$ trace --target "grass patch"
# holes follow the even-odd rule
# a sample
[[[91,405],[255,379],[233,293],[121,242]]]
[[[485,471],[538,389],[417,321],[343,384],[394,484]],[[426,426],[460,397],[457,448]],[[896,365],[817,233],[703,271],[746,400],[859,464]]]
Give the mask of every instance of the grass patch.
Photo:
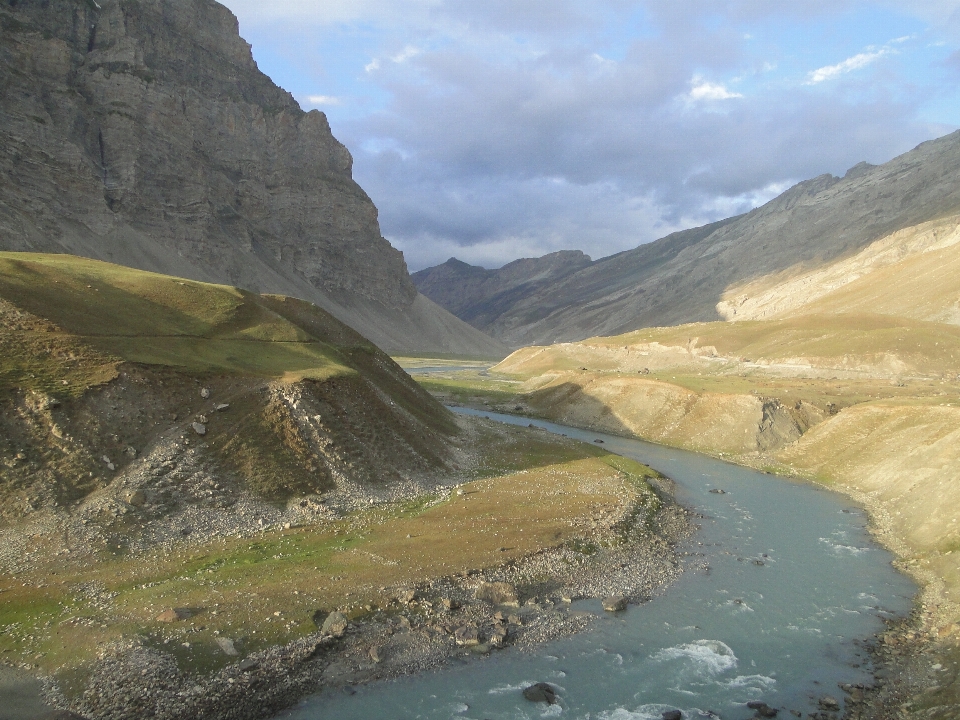
[[[271,377],[324,379],[353,372],[334,344],[305,330],[302,322],[292,322],[276,310],[286,307],[275,298],[266,298],[228,286],[191,281],[71,256],[0,252],[0,296],[14,307],[44,321],[31,330],[36,334],[42,325],[47,335],[67,335],[108,359],[174,367],[199,372],[229,372]],[[41,363],[31,362],[30,355],[23,353],[19,363],[6,362],[0,370],[6,383],[19,383],[45,371]],[[290,306],[299,313],[323,317],[313,324],[319,328],[332,326],[324,311],[305,303],[311,310]]]
[[[185,671],[208,672],[231,661],[218,649],[215,633],[232,639],[243,654],[314,631],[313,612],[340,608],[353,615],[390,608],[389,588],[407,586],[432,578],[501,564],[547,547],[574,542],[580,536],[573,523],[644,499],[644,490],[634,481],[653,472],[630,464],[625,470],[608,457],[585,457],[481,479],[464,486],[464,494],[426,496],[413,501],[372,508],[329,524],[268,533],[255,539],[219,540],[199,550],[146,559],[111,558],[85,570],[61,566],[40,577],[0,580],[0,617],[5,629],[0,638],[0,649],[8,659],[30,659],[46,669],[68,673],[95,653],[99,643],[135,634],[151,645],[174,652]],[[158,623],[154,617],[170,606],[195,608],[192,619],[170,624]]]

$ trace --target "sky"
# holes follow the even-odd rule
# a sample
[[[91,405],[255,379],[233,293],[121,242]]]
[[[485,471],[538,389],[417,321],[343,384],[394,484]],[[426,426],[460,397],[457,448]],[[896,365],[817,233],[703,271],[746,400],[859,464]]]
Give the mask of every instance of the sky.
[[[825,173],[840,175],[861,160],[877,164],[960,127],[960,0],[591,0],[224,0],[235,13],[260,69],[293,95],[304,109],[325,112],[335,135],[354,156],[354,177],[378,206],[383,235],[403,253],[412,272],[452,258],[492,268],[518,258],[577,248],[595,259],[759,206],[799,181]]]

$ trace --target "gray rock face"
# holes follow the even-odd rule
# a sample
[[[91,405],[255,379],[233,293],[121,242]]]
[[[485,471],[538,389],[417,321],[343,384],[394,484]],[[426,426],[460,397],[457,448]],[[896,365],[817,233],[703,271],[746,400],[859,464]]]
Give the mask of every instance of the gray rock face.
[[[351,177],[351,153],[332,136],[326,117],[318,111],[303,112],[294,99],[259,71],[230,11],[211,0],[106,0],[94,2],[25,0],[0,7],[0,196],[0,250],[65,252],[155,271],[299,297],[317,303],[389,350],[427,344],[500,352],[497,345],[419,300],[401,253],[381,237],[375,205]]]
[[[513,347],[576,340],[598,335],[613,335],[641,328],[722,319],[715,308],[726,288],[748,279],[800,266],[812,268],[850,254],[895,231],[960,212],[960,131],[928,142],[878,167],[861,162],[840,179],[826,174],[798,184],[765,205],[746,214],[674,234],[640,247],[589,263],[571,273],[555,276],[548,283],[516,282],[504,290],[482,273],[502,273],[478,268],[466,269],[453,262],[418,272],[414,278],[424,292],[461,317]],[[469,301],[461,307],[447,299],[459,284],[466,288]],[[554,256],[526,262],[533,268]]]

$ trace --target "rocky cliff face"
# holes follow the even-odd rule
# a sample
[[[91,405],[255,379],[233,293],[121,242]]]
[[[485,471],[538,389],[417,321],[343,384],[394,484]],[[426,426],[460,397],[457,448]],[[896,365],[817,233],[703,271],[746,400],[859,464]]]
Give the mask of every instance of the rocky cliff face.
[[[858,164],[842,178],[825,175],[802,182],[763,206],[741,216],[668,236],[655,242],[596,261],[530,293],[522,288],[498,307],[496,316],[478,320],[460,315],[512,346],[580,340],[595,335],[613,335],[641,328],[722,319],[716,308],[738,287],[769,277],[771,283],[798,277],[855,255],[875,242],[903,230],[960,214],[960,131],[925,144],[881,166]],[[472,298],[474,305],[490,301],[495,296]],[[440,287],[427,290],[433,297],[443,297]]]
[[[211,0],[46,0],[10,0],[0,12],[0,249],[73,253],[151,270],[302,297],[321,305],[387,349],[497,354],[498,345],[418,298],[401,253],[380,236],[376,206],[351,177],[351,155],[333,136],[322,112],[303,112],[293,98],[259,71],[230,11]]]

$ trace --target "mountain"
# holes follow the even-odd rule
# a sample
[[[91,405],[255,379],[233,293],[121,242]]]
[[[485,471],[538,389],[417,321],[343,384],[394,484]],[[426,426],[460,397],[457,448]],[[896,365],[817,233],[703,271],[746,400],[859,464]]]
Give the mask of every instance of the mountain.
[[[443,264],[414,273],[411,277],[419,291],[435,302],[477,328],[490,327],[520,299],[536,297],[567,276],[590,265],[592,260],[581,251],[561,251],[533,259],[519,259],[495,270],[489,270],[451,258]]]
[[[511,346],[581,340],[594,335],[612,335],[642,328],[731,318],[736,305],[745,303],[743,287],[753,294],[795,278],[798,293],[808,284],[798,278],[850,259],[878,241],[899,247],[896,233],[909,233],[925,223],[948,223],[960,210],[960,131],[921,145],[881,166],[860,163],[841,179],[827,174],[798,184],[765,205],[746,214],[671,235],[635,249],[597,260],[545,287],[528,290],[519,285],[515,296],[497,305],[495,315],[461,316]],[[450,309],[446,299],[454,290],[424,283],[424,291]],[[483,297],[471,296],[469,308],[480,307],[497,297],[495,292]],[[436,278],[435,268],[416,274],[425,278]]]
[[[401,254],[381,236],[375,204],[352,179],[352,156],[332,135],[325,116],[317,111],[303,112],[295,100],[258,69],[230,11],[211,0],[104,0],[21,1],[0,6],[0,250],[68,253],[179,276],[299,297],[321,306],[390,352],[433,352],[493,356],[503,355],[501,345],[452,317],[416,292]]]

